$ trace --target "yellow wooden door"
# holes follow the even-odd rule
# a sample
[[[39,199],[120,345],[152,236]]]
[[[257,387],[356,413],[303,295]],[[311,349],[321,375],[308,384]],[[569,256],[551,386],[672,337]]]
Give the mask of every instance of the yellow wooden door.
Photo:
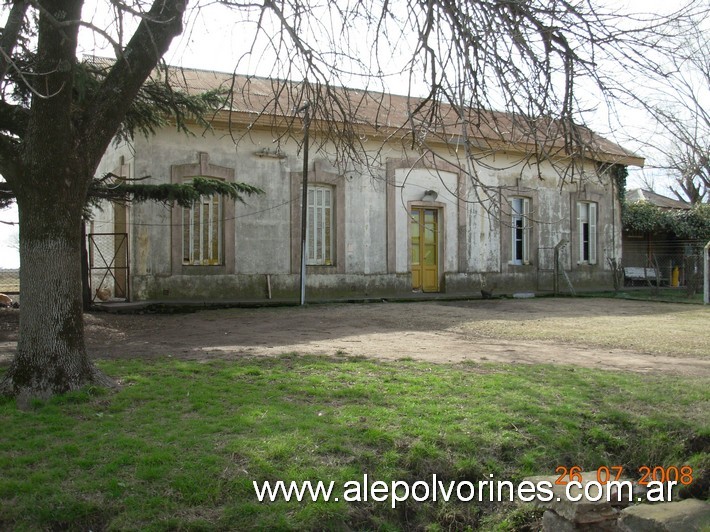
[[[439,277],[438,266],[438,211],[434,209],[413,208],[410,214],[410,232],[411,266],[413,289],[425,292],[437,292],[439,288],[438,281]]]

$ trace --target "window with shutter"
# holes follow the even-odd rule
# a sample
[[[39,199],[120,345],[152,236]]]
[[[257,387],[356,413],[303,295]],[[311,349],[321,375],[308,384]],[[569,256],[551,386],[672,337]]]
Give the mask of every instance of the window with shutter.
[[[306,256],[308,265],[332,265],[334,257],[333,248],[333,187],[325,186],[309,186],[307,200]]]
[[[189,208],[183,208],[182,224],[183,228],[183,265],[204,265],[211,266],[223,264],[222,238],[223,230],[222,199],[218,194],[213,196],[203,196]]]
[[[579,263],[596,264],[597,260],[597,204],[592,202],[577,202],[577,225],[578,231]]]
[[[529,264],[530,230],[530,223],[529,219],[530,213],[530,198],[515,197],[511,199],[511,217],[512,245],[511,262],[518,265]]]

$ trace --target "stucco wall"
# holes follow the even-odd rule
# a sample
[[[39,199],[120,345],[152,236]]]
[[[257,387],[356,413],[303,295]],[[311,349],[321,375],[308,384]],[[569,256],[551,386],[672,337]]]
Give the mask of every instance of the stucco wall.
[[[346,297],[395,295],[410,293],[408,211],[412,205],[421,205],[425,190],[433,190],[438,194],[432,206],[442,214],[440,233],[440,285],[443,292],[477,294],[481,287],[496,287],[497,293],[551,289],[552,248],[563,238],[570,243],[563,249],[562,261],[576,289],[611,287],[607,257],[620,256],[621,237],[618,204],[613,203],[611,187],[592,179],[560,187],[556,170],[547,164],[538,169],[502,152],[489,156],[477,170],[477,180],[492,187],[484,191],[454,165],[438,165],[438,171],[419,156],[393,148],[382,151],[368,172],[332,167],[328,146],[324,150],[311,149],[308,180],[333,184],[338,201],[335,206],[336,256],[333,265],[309,267],[308,290],[312,297]],[[136,139],[130,159],[121,148],[109,150],[100,168],[109,172],[123,154],[135,177],[150,176],[149,183],[170,183],[172,166],[198,163],[198,153],[207,153],[209,164],[234,169],[235,180],[257,186],[266,192],[235,205],[233,234],[224,235],[233,242],[232,273],[209,267],[176,270],[170,231],[182,232],[178,211],[158,204],[140,204],[129,207],[133,299],[237,300],[266,298],[268,276],[273,298],[298,297],[301,155],[294,143],[277,144],[269,131],[253,131],[236,145],[226,131],[188,137],[165,129],[149,139]],[[528,197],[532,200],[530,264],[511,265],[509,198],[516,196]],[[592,201],[598,204],[598,259],[596,265],[579,264],[576,255],[575,209],[576,201]],[[592,163],[585,165],[588,173],[595,171]]]

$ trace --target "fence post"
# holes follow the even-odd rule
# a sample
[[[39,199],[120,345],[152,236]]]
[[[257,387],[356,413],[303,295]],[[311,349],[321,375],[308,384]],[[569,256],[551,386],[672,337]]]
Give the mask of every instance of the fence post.
[[[710,259],[709,255],[710,251],[710,241],[708,241],[704,248],[704,304],[706,305],[710,304]]]

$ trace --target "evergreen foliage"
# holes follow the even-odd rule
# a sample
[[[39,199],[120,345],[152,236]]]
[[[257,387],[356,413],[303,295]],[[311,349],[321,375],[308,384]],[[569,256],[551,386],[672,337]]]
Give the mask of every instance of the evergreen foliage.
[[[645,233],[671,232],[681,239],[706,241],[710,240],[710,204],[698,204],[687,210],[674,210],[662,209],[648,202],[643,201],[634,203],[625,203],[622,215],[622,222],[624,230]]]
[[[141,88],[129,109],[115,137],[115,142],[130,141],[139,133],[148,138],[164,127],[171,126],[188,136],[195,135],[189,128],[190,123],[206,130],[210,128],[209,115],[226,104],[226,90],[212,90],[193,95],[176,89],[167,80],[156,77],[148,80]],[[177,184],[149,184],[117,178],[111,183],[105,177],[93,179],[89,189],[85,217],[90,218],[90,208],[99,206],[101,200],[125,202],[142,202],[151,201],[189,206],[203,195],[219,194],[244,203],[244,196],[263,193],[262,189],[243,183],[227,183],[222,181],[197,177],[191,183]],[[87,60],[74,65],[75,81],[73,95],[74,105],[78,110],[97,92],[107,76],[114,61],[110,60]],[[8,183],[0,181],[0,210],[15,202],[15,194]],[[26,84],[16,83],[14,96],[18,101],[30,102],[30,92]],[[33,57],[27,53],[24,57],[25,62],[32,63]]]
[[[123,202],[143,202],[150,201],[166,203],[175,203],[184,207],[189,207],[202,196],[220,195],[244,203],[244,196],[264,193],[257,187],[243,183],[234,183],[203,177],[195,177],[190,183],[178,184],[162,184],[156,185],[121,181],[115,184],[107,184],[100,180],[94,180],[88,196],[94,201],[101,199]]]
[[[218,89],[201,92],[197,94],[189,94],[173,87],[167,79],[162,79],[154,75],[140,88],[139,93],[133,101],[115,137],[116,142],[132,140],[138,132],[147,138],[155,134],[157,130],[167,126],[173,126],[179,131],[188,135],[193,135],[188,126],[190,121],[205,129],[210,129],[209,116],[214,112],[225,105],[228,91]],[[89,98],[94,95],[105,81],[113,62],[108,60],[97,60],[78,63],[75,67],[75,101],[80,106]],[[164,64],[161,69],[168,70]]]

